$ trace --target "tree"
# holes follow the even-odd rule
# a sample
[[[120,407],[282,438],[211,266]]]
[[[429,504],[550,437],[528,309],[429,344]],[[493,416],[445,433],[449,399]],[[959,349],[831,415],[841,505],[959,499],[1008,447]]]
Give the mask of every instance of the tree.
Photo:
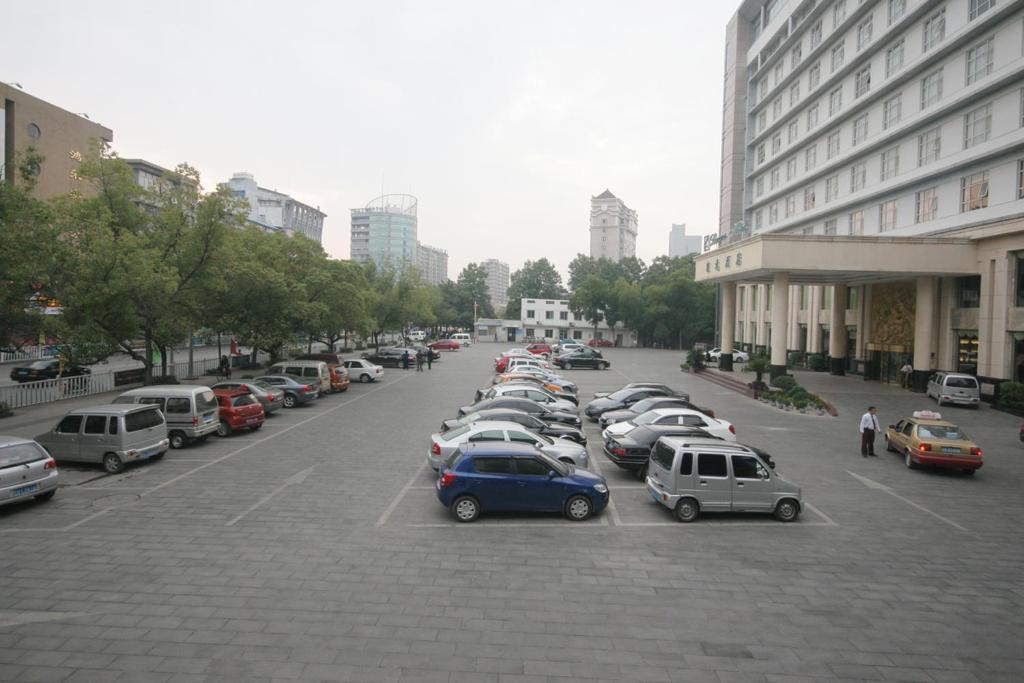
[[[561,277],[553,265],[545,257],[535,261],[526,261],[522,268],[512,274],[508,294],[509,301],[506,309],[505,316],[513,319],[521,317],[521,298],[534,298],[557,299],[565,297]]]
[[[463,269],[455,283],[447,282],[438,288],[440,299],[436,312],[439,323],[464,328],[471,328],[474,324],[474,302],[476,306],[476,318],[489,318],[495,315],[487,287],[487,275],[482,265],[470,263]]]
[[[569,307],[576,316],[588,321],[593,325],[596,337],[597,327],[604,318],[603,311],[607,304],[608,292],[608,286],[600,276],[592,273],[580,285],[570,296]]]
[[[597,259],[578,252],[575,258],[571,261],[568,268],[569,270],[568,287],[570,291],[575,291],[586,279],[591,274],[597,272]]]

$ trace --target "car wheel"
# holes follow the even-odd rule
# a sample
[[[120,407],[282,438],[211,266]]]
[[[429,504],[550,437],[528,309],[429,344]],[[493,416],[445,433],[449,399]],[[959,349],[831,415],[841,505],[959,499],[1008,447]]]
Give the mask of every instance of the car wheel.
[[[777,520],[784,522],[793,522],[798,518],[800,511],[798,503],[792,499],[782,499],[777,505],[773,514]]]
[[[593,510],[593,506],[589,498],[583,495],[575,495],[568,500],[565,507],[565,514],[568,519],[572,521],[583,521],[589,518],[592,514]]]
[[[645,481],[647,475],[648,469],[647,463],[634,470],[634,473],[638,480]]]
[[[913,461],[909,448],[905,452],[905,466],[909,469],[915,469],[919,466]]]
[[[675,508],[675,515],[678,521],[686,523],[693,522],[698,518],[700,510],[698,501],[693,498],[685,497],[679,500]]]
[[[599,362],[597,365],[597,369],[600,370],[604,370],[608,368],[608,364],[603,362]]]
[[[365,373],[363,373],[360,377],[360,382],[363,383],[368,383],[372,381],[372,379],[369,374]]]
[[[938,407],[942,407],[943,403],[940,396],[938,395],[934,396],[937,406]]]
[[[451,509],[458,522],[465,523],[474,522],[479,516],[480,511],[479,504],[475,498],[468,496],[461,496],[453,502]]]
[[[230,435],[232,431],[230,426],[227,422],[223,420],[219,422],[216,433],[220,437],[226,437]]]
[[[284,398],[284,407],[290,409],[296,407],[297,403],[296,397],[292,394],[286,394]]]
[[[566,362],[562,365],[565,370],[569,370],[573,369],[573,364],[570,362]]]
[[[977,470],[976,468],[966,468],[962,470],[962,472],[965,476],[973,476]]]
[[[165,455],[166,451],[165,452],[159,453],[150,457],[151,460],[158,460],[162,459]]]
[[[885,443],[885,447],[887,452],[895,452],[887,435],[884,437]]]
[[[183,448],[187,445],[188,441],[187,437],[181,431],[172,431],[169,436],[170,447],[174,449],[179,449]]]
[[[54,489],[35,496],[36,501],[45,502],[51,500],[54,496],[56,492],[56,489]]]
[[[120,457],[114,453],[108,453],[104,455],[102,463],[105,470],[111,474],[117,474],[123,471],[124,467],[124,464]]]
[[[250,427],[251,432],[252,431],[258,431],[263,425],[263,423],[259,423]]]

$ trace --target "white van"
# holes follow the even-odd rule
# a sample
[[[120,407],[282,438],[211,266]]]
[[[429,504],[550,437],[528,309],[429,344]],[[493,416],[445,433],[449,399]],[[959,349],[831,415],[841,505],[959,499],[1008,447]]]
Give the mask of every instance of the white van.
[[[113,400],[114,404],[129,404],[133,403],[158,405],[165,418],[171,448],[178,449],[198,440],[204,440],[210,435],[216,432],[219,426],[219,404],[212,390],[208,386],[194,385],[155,385],[127,391]]]
[[[308,360],[293,360],[289,361],[281,361],[269,368],[265,374],[270,375],[289,375],[301,378],[306,381],[319,383],[321,396],[332,392],[330,367],[324,361]]]
[[[459,342],[461,346],[465,346],[467,347],[471,346],[471,335],[468,333],[454,333],[449,337],[454,341]]]
[[[414,330],[409,332],[408,339],[415,342],[423,342],[426,338],[426,331],[422,330]]]
[[[957,373],[938,372],[930,378],[926,390],[927,396],[935,399],[940,407],[945,403],[965,405],[977,408],[980,404],[980,387],[976,378],[972,375]]]
[[[71,410],[49,431],[36,438],[58,462],[81,462],[102,464],[107,473],[120,473],[128,463],[163,457],[169,446],[168,431],[164,417],[155,405],[101,405]]]

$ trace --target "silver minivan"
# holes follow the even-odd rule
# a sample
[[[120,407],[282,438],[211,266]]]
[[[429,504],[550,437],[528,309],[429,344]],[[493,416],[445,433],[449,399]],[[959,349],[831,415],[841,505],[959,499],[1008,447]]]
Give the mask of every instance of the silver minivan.
[[[966,405],[977,408],[980,404],[980,387],[976,378],[971,375],[959,373],[937,372],[930,378],[926,390],[927,396],[935,399],[940,407],[945,403]]]
[[[653,500],[673,511],[680,522],[692,522],[703,512],[753,512],[770,513],[783,522],[795,522],[803,507],[800,487],[784,479],[751,448],[715,439],[673,436],[659,438],[651,450],[646,487]]]
[[[156,405],[102,405],[71,410],[49,431],[35,438],[58,462],[101,463],[106,471],[113,474],[121,472],[127,463],[162,457],[169,448],[168,429],[163,415]]]
[[[330,367],[325,362],[313,360],[293,360],[279,362],[268,369],[265,374],[272,375],[290,375],[294,377],[299,377],[308,382],[318,383],[321,396],[332,392]]]
[[[219,424],[219,406],[215,395],[210,387],[198,385],[156,385],[130,390],[114,399],[113,403],[118,404],[139,403],[157,405],[165,416],[171,448],[179,449],[198,440],[203,440],[217,431]]]

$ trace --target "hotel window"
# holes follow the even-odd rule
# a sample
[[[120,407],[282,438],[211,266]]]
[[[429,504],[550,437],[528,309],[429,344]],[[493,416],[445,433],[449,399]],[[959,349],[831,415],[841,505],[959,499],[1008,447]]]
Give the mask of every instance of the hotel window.
[[[754,225],[755,231],[762,229],[763,225],[763,210],[757,210],[754,215]]]
[[[795,157],[790,157],[786,163],[786,175],[787,181],[792,180],[797,174],[797,163]]]
[[[871,42],[873,30],[873,18],[870,14],[867,19],[859,24],[857,28],[857,50],[860,51]]]
[[[937,188],[934,187],[916,192],[916,206],[915,219],[917,223],[927,222],[933,220],[937,217]]]
[[[765,144],[763,143],[757,147],[757,163],[762,165],[765,161],[766,157],[766,151]]]
[[[777,120],[781,116],[782,110],[782,102],[781,97],[774,99],[772,106],[772,112],[773,120]]]
[[[1016,307],[1024,307],[1024,252],[1016,252],[1016,299],[1015,303]]]
[[[796,199],[795,195],[788,195],[785,200],[785,217],[788,218],[795,214]]]
[[[991,37],[967,50],[966,59],[966,78],[965,83],[969,85],[992,73],[994,56],[993,51],[993,39]]]
[[[804,189],[804,210],[807,211],[815,208],[816,200],[815,189],[813,185]]]
[[[870,91],[871,85],[871,67],[869,65],[857,72],[855,76],[855,98],[863,95]]]
[[[758,285],[754,285],[750,288],[751,294],[751,308],[755,313],[758,309],[758,297],[760,286]]]
[[[852,136],[852,145],[855,146],[862,142],[867,138],[868,132],[868,114],[864,114],[853,121]]]
[[[820,61],[812,66],[808,71],[809,85],[809,92],[819,85],[821,72]]]
[[[814,225],[807,227],[801,229],[800,234],[807,236],[809,235],[813,235],[814,233]]]
[[[856,192],[864,188],[866,183],[866,163],[864,162],[852,165],[850,170],[851,184],[850,182],[851,192]]]
[[[802,45],[798,43],[792,50],[790,57],[791,69],[794,69],[798,66],[802,59]]]
[[[987,104],[967,113],[964,117],[964,149],[985,142],[990,139],[992,117],[991,108],[991,104]]]
[[[559,314],[559,319],[562,320],[568,320],[568,312],[566,311],[560,311]]]
[[[819,104],[815,104],[808,108],[806,118],[806,126],[808,132],[817,126],[819,113]]]
[[[813,51],[821,43],[822,37],[822,23],[819,19],[810,30],[810,50]]]
[[[888,19],[888,24],[891,25],[896,21],[902,17],[906,9],[906,0],[888,0],[888,9],[887,13]]]
[[[797,104],[800,98],[800,82],[796,81],[790,88],[789,93],[789,98],[790,106],[793,107]]]
[[[920,83],[921,97],[921,109],[925,109],[932,104],[939,101],[942,95],[943,73],[941,68],[936,71],[921,79]]]
[[[881,157],[881,172],[880,177],[883,182],[896,176],[899,171],[899,147],[895,146],[882,152]]]
[[[902,68],[904,60],[904,48],[905,42],[902,38],[886,50],[886,78],[890,77]]]
[[[545,314],[545,319],[549,319],[550,320],[554,319],[554,311],[546,311]]]
[[[768,221],[769,225],[776,223],[778,219],[778,203],[772,203],[769,208],[769,214]]]
[[[924,52],[926,52],[944,39],[945,33],[945,8],[942,9],[930,16],[923,24],[923,30],[922,47]]]
[[[833,73],[839,69],[844,63],[845,53],[844,43],[842,41],[832,49],[830,59],[831,70]]]
[[[1018,199],[1024,199],[1024,160],[1020,160],[1018,163],[1017,176],[1018,174],[1017,183],[1017,191]]]
[[[941,127],[936,127],[921,134],[918,138],[918,158],[919,166],[923,166],[938,159],[941,151]]]
[[[957,292],[957,308],[980,308],[980,297],[981,279],[980,275],[969,276],[956,278]]]
[[[774,67],[773,77],[774,75],[774,85],[777,87],[783,78],[783,66],[781,62]]]
[[[825,202],[831,202],[838,198],[839,184],[839,179],[837,174],[835,174],[826,178],[826,191]]]
[[[849,235],[862,235],[864,226],[863,213],[862,209],[849,213]]]
[[[834,219],[829,219],[824,222],[824,234],[827,236],[833,236],[837,234],[837,219],[833,218]]]
[[[831,159],[839,154],[840,148],[840,131],[836,130],[827,137],[827,159]]]
[[[764,179],[763,175],[757,178],[755,182],[755,196],[760,197],[764,192]]]
[[[808,301],[808,287],[805,285],[801,285],[799,291],[799,310],[806,310]]]
[[[881,232],[892,230],[896,228],[897,208],[896,200],[890,200],[880,205],[879,230]]]
[[[767,114],[765,110],[763,110],[758,113],[756,121],[756,129],[757,133],[763,132],[767,125]]]
[[[988,172],[984,171],[963,177],[961,180],[961,212],[965,212],[985,208],[988,206],[989,193],[989,185]]]
[[[898,94],[883,103],[883,129],[887,129],[897,124],[901,120],[902,104],[902,95]]]
[[[805,150],[805,172],[813,169],[816,165],[816,145],[812,145]]]
[[[535,310],[533,309],[528,309],[526,312],[526,319],[531,319],[535,318]]]
[[[787,144],[792,144],[796,142],[798,138],[798,122],[795,118],[788,123],[787,134]]]
[[[769,187],[772,191],[777,188],[779,184],[779,168],[780,167],[776,166],[771,169],[769,176]]]
[[[847,288],[846,305],[846,310],[855,310],[858,306],[858,300],[859,288],[851,286]]]
[[[773,157],[778,154],[781,148],[781,136],[778,132],[772,136],[771,141],[771,152]]]
[[[842,89],[841,87],[831,91],[829,98],[829,116],[833,117],[838,114],[842,107]]]
[[[837,0],[832,9],[833,25],[833,29],[838,27],[846,17],[846,0]]]
[[[976,18],[996,4],[996,0],[969,0],[969,20],[973,21]]]

